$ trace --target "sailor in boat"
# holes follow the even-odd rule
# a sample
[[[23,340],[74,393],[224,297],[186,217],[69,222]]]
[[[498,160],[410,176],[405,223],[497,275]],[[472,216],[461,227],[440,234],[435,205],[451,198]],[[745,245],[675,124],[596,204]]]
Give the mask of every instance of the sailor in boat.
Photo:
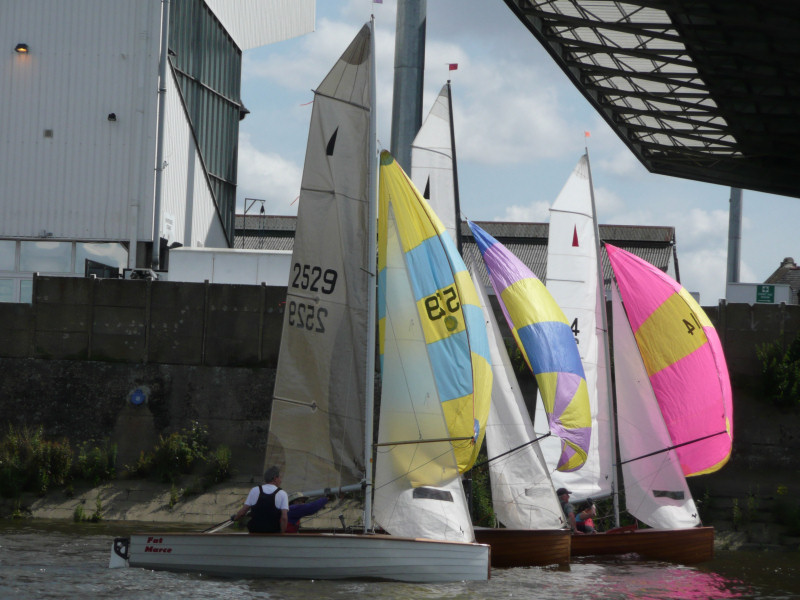
[[[287,531],[289,505],[288,496],[286,492],[280,488],[281,478],[280,469],[276,466],[270,466],[264,474],[264,483],[251,489],[241,509],[230,518],[235,522],[245,515],[250,513],[251,518],[247,526],[250,533],[283,533]]]
[[[329,500],[329,497],[323,496],[315,500],[308,502],[309,499],[300,492],[293,492],[289,497],[288,522],[286,533],[294,533],[298,532],[300,519],[304,517],[313,515],[323,508]]]
[[[572,532],[577,534],[590,533],[596,533],[591,519],[596,512],[594,503],[590,502],[589,506],[578,514],[575,513],[574,506],[569,502],[569,498],[572,492],[564,487],[557,489],[557,495],[561,503],[562,510],[569,523]]]

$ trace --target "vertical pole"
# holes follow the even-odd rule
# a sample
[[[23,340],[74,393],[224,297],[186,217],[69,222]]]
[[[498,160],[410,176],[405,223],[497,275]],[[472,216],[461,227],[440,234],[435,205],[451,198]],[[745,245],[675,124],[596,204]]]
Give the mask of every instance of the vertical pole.
[[[162,9],[160,62],[159,67],[157,147],[153,224],[152,267],[154,271],[159,270],[160,256],[160,227],[164,162],[164,145],[166,106],[166,84],[168,53],[169,23],[170,0],[162,0]]]
[[[742,190],[739,188],[731,188],[729,215],[728,244],[727,265],[727,274],[726,283],[731,282],[735,283],[739,281],[740,275],[739,271],[740,265],[742,218]]]
[[[370,87],[370,127],[368,153],[368,197],[369,201],[368,218],[369,233],[368,238],[368,256],[371,260],[369,295],[367,306],[368,331],[367,340],[365,406],[365,468],[366,472],[364,510],[364,532],[371,531],[373,481],[374,477],[374,464],[372,459],[373,447],[374,395],[374,380],[377,325],[376,321],[377,285],[377,207],[378,197],[377,158],[376,70],[374,28],[374,16],[370,22],[370,58],[371,62]]]
[[[422,124],[422,102],[426,32],[426,0],[398,0],[395,45],[394,80],[391,134],[391,153],[403,169],[410,172],[411,164],[411,145]]]
[[[453,113],[452,97],[450,79],[447,83],[448,109],[449,113],[450,139],[451,144],[454,200],[455,224],[456,244],[459,254],[462,255],[462,244],[460,204],[458,181],[457,163]]]
[[[604,275],[602,263],[602,248],[600,243],[599,230],[589,156],[588,146],[585,150],[586,154],[592,211],[593,224],[597,246],[596,251],[598,296],[601,304],[601,326],[604,333],[603,339],[605,359],[606,383],[609,395],[609,418],[611,438],[612,485],[612,493],[615,527],[620,526],[618,485],[617,468],[616,435],[615,403],[611,373],[610,352],[608,337],[609,333]]]

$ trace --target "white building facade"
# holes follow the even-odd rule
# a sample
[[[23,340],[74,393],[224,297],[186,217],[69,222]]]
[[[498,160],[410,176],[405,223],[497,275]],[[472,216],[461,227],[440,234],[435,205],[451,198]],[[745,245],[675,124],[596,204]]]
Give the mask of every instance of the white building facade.
[[[226,248],[233,246],[238,133],[238,122],[246,113],[240,97],[242,51],[313,31],[316,0],[3,0],[0,10],[0,210],[0,302],[30,302],[33,273],[79,276],[135,268],[163,268],[169,246]]]

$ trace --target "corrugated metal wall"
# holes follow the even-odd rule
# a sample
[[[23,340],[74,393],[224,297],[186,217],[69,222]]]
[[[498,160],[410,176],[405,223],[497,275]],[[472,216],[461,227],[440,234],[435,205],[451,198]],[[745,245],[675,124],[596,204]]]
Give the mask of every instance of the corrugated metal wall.
[[[227,239],[216,208],[210,185],[191,130],[175,79],[169,75],[167,93],[167,113],[164,156],[168,164],[163,174],[164,194],[162,210],[161,236],[172,242],[177,241],[187,247],[228,247]],[[174,221],[170,229],[169,218]]]
[[[151,240],[154,169],[156,140],[157,83],[161,2],[157,0],[3,0],[0,6],[0,133],[0,237],[39,237],[44,230],[56,238],[120,240],[129,239],[128,221],[132,204],[140,205],[137,235],[140,240]],[[31,48],[28,55],[17,55],[12,48],[21,41]],[[109,113],[115,113],[116,121],[109,120]]]

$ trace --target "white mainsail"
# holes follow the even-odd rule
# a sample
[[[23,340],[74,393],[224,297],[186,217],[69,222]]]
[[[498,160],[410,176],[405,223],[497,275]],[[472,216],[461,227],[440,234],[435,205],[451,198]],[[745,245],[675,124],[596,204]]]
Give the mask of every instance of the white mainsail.
[[[433,105],[413,141],[411,149],[411,168],[410,175],[413,182],[452,236],[454,242],[458,243],[458,229],[460,222],[457,193],[457,177],[455,173],[455,152],[453,140],[450,85],[448,81],[442,88]]]
[[[487,454],[489,465],[493,509],[499,521],[508,529],[537,529],[560,528],[564,523],[563,514],[551,480],[548,468],[538,442],[520,389],[488,297],[477,273],[473,271],[471,275],[478,291],[488,332],[493,374],[492,401],[486,429]]]
[[[663,529],[680,529],[700,525],[698,513],[682,471],[678,457],[674,450],[664,450],[672,445],[662,414],[655,396],[616,285],[611,285],[615,372],[625,375],[616,377],[617,426],[625,494],[625,503],[627,511],[651,527]]]
[[[371,151],[371,79],[370,27],[365,25],[315,92],[301,191],[268,439],[266,463],[283,465],[283,486],[292,490],[334,488],[361,483],[367,475],[364,457],[365,429],[365,402],[371,374],[368,364],[370,342],[369,303],[374,294],[369,276],[375,271],[375,256],[364,239],[370,228],[370,174],[378,158]]]
[[[579,470],[567,473],[554,471],[561,451],[556,439],[543,440],[542,447],[556,487],[565,487],[572,491],[576,499],[609,496],[613,489],[613,431],[602,315],[604,296],[598,274],[598,244],[596,220],[594,214],[588,156],[583,155],[550,209],[546,286],[572,326],[585,374],[589,395],[592,425],[592,434],[586,462]],[[539,399],[535,421],[536,430],[541,431],[548,420]]]

